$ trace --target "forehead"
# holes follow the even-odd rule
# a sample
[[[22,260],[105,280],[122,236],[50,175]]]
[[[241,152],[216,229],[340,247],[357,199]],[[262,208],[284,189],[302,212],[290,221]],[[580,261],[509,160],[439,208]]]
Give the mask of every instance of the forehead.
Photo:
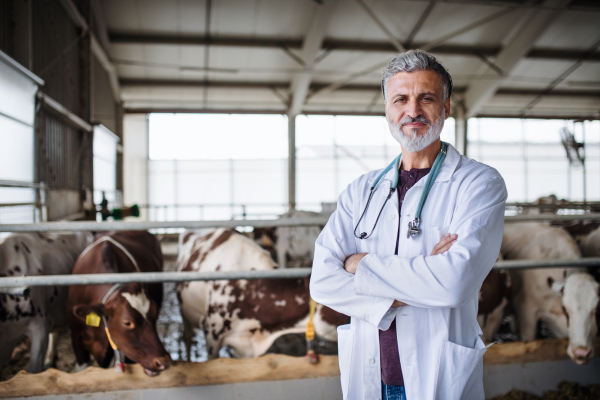
[[[599,287],[597,283],[591,279],[585,279],[584,277],[574,276],[567,280],[564,290],[563,302],[565,306],[570,307],[580,306],[589,307],[595,307],[600,298],[598,293]]]
[[[433,93],[442,94],[442,82],[440,77],[435,71],[427,71],[399,72],[392,76],[389,80],[386,87],[388,95],[401,94],[409,94],[429,92]]]

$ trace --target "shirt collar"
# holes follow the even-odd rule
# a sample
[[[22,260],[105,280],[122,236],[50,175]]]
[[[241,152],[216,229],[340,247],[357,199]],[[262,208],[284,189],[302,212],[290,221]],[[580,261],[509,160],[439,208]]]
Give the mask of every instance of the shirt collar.
[[[438,174],[434,182],[444,182],[450,180],[459,163],[461,155],[458,152],[453,146],[449,144],[448,147],[446,157]],[[380,185],[384,181],[393,182],[395,175],[394,167],[386,173],[380,182]],[[413,186],[423,186],[427,179],[421,179]]]

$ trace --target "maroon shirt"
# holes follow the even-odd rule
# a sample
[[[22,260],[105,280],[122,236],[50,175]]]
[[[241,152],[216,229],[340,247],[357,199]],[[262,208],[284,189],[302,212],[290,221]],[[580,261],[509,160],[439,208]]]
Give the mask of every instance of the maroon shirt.
[[[379,330],[381,370],[381,379],[387,385],[398,385],[403,386],[404,382],[400,363],[396,330],[397,330],[395,318],[387,331]],[[406,193],[414,184],[429,173],[431,168],[421,169],[414,168],[409,171],[401,170],[397,188],[399,209],[399,215],[401,215],[402,204]],[[398,255],[398,247],[400,230],[404,227],[399,227],[397,235],[395,254]]]

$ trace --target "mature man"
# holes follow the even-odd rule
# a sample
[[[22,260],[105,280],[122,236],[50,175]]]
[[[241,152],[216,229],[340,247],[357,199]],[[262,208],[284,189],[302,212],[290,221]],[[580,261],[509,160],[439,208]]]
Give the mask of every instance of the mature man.
[[[395,57],[383,72],[382,87],[388,124],[392,135],[401,145],[402,155],[386,169],[367,173],[356,180],[339,196],[337,209],[316,242],[310,289],[315,300],[351,317],[351,324],[338,327],[338,341],[342,391],[345,399],[397,399],[420,400],[484,399],[482,376],[482,358],[485,351],[477,321],[478,291],[497,257],[502,239],[504,208],[507,195],[504,181],[496,170],[462,156],[451,146],[441,142],[439,138],[445,119],[449,116],[452,85],[451,77],[432,55],[418,50],[412,50]]]

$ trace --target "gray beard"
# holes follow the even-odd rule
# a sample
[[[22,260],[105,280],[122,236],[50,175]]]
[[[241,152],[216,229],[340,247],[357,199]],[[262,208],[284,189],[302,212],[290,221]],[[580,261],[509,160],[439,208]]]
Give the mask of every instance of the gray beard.
[[[429,146],[439,138],[444,124],[445,111],[442,109],[442,115],[436,120],[430,126],[426,133],[422,135],[418,135],[418,129],[413,129],[411,135],[405,133],[400,129],[403,124],[411,122],[411,119],[406,119],[396,123],[390,120],[386,114],[386,118],[392,137],[399,142],[403,149],[408,152],[418,152]]]

